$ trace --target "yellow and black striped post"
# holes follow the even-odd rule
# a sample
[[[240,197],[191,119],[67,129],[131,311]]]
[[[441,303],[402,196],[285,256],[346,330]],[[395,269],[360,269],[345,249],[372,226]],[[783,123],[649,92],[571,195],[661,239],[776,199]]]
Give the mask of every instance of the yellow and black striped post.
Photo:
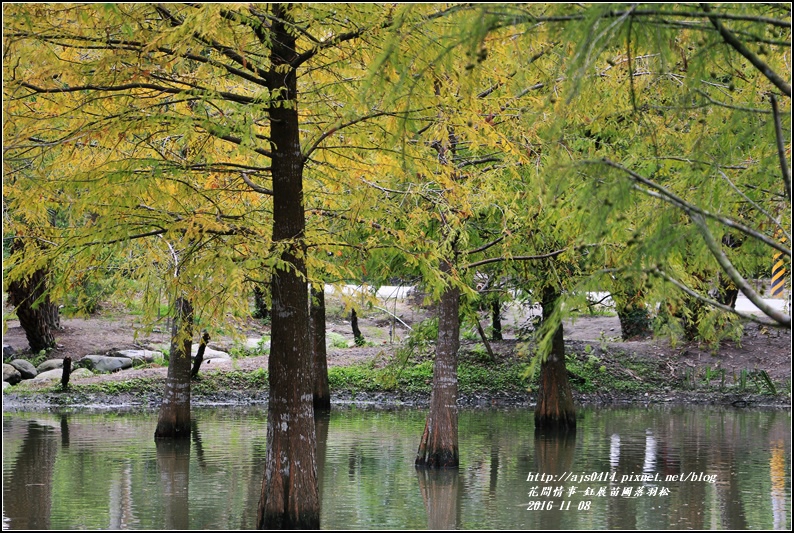
[[[771,286],[771,297],[782,297],[786,282],[786,270],[783,258],[783,252],[776,252],[773,257],[772,279]],[[781,240],[784,244],[786,240],[784,236]]]

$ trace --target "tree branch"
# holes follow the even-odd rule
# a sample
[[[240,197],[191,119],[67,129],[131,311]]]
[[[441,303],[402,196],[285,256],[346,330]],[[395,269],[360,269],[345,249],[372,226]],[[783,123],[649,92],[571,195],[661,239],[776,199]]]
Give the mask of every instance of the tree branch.
[[[356,118],[344,123],[333,126],[326,132],[321,135],[306,151],[303,157],[307,160],[311,155],[325,139],[342,129],[370,119],[393,114],[388,112],[378,112]]]
[[[757,210],[765,216],[782,231],[783,231],[786,238],[791,242],[791,237],[788,231],[781,225],[779,220],[775,219],[770,213],[744,193],[732,182],[724,172],[719,171],[719,173],[732,189]]]
[[[211,93],[205,89],[198,87],[194,87],[190,90],[171,88],[149,83],[132,83],[114,86],[88,85],[70,87],[54,88],[44,88],[36,86],[23,81],[20,85],[33,91],[39,94],[66,93],[85,91],[96,91],[115,92],[136,89],[146,89],[169,94],[181,94],[198,96],[202,93],[211,96]],[[228,92],[219,91],[212,93],[222,97],[225,100],[243,104],[252,104],[257,103],[256,99]]]
[[[701,6],[711,22],[721,35],[724,41],[732,47],[743,56],[758,70],[786,95],[791,98],[791,86],[784,80],[756,55],[751,51],[734,35],[721,23],[719,19],[712,14],[708,4],[704,3]]]
[[[791,251],[776,240],[742,224],[722,216],[708,212],[688,202],[665,188],[619,164],[605,158],[599,161],[582,161],[586,164],[603,164],[625,172],[634,181],[641,183],[655,191],[650,191],[637,187],[640,191],[650,196],[656,197],[674,205],[689,213],[696,213],[717,221],[726,226],[738,230],[791,257]]]
[[[728,276],[737,288],[757,307],[767,316],[779,324],[789,328],[791,327],[791,320],[790,316],[779,312],[767,304],[746,281],[742,275],[738,272],[724,253],[707,226],[704,218],[701,214],[690,212],[689,216],[692,221],[697,227],[710,251],[715,258],[722,269]]]
[[[262,69],[256,66],[240,54],[228,47],[224,46],[217,42],[208,40],[198,34],[194,33],[193,38],[202,43],[213,48],[221,54],[238,64],[244,69],[256,74],[261,80],[265,80],[267,87],[272,87],[272,83],[268,71]],[[156,5],[155,9],[162,17],[174,27],[181,26],[184,22],[171,13],[161,5]]]
[[[248,176],[247,172],[244,171],[240,173],[243,180],[251,189],[258,193],[273,196],[273,191],[269,189],[260,186],[252,182]]]
[[[502,241],[506,237],[503,235],[496,239],[476,249],[465,252],[462,253],[466,255],[471,255],[483,252]]]
[[[491,258],[468,264],[461,268],[466,269],[470,269],[489,264],[507,261],[529,261],[538,260],[555,257],[569,250],[566,248],[549,253],[533,256],[523,256],[503,257]]]
[[[780,327],[780,323],[764,320],[756,315],[743,313],[712,299],[706,297],[691,289],[681,282],[657,268],[652,271],[696,299],[723,311],[731,313],[748,320],[764,325],[776,327]]]
[[[777,99],[774,94],[770,94],[770,98],[772,105],[775,129],[777,146],[781,169],[783,179],[787,197],[790,204],[791,200],[791,176],[787,160],[785,148],[785,143],[783,137],[780,114],[779,113]]]

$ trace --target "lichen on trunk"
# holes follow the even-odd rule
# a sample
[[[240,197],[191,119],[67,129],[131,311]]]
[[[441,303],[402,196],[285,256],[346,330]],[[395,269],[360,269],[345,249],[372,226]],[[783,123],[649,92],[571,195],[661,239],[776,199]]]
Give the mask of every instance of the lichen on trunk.
[[[172,330],[167,378],[154,439],[189,439],[191,427],[190,412],[191,390],[191,360],[193,309],[190,301],[186,298],[180,297],[175,301],[174,319]]]
[[[415,461],[416,467],[429,468],[457,468],[459,464],[458,435],[458,418],[457,401],[458,397],[457,362],[460,328],[459,311],[460,289],[449,285],[443,294],[439,306],[439,326],[433,377],[433,386],[430,409]],[[445,261],[442,265],[442,271],[449,272],[452,266]]]

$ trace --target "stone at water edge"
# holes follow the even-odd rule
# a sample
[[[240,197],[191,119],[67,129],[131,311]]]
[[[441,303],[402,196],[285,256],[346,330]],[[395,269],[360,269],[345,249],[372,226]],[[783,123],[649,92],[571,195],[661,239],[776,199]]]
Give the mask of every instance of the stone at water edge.
[[[108,353],[108,357],[119,357],[131,359],[134,365],[139,362],[152,363],[156,359],[162,358],[164,357],[162,352],[142,349],[127,349],[123,350],[116,350]]]
[[[39,374],[50,370],[63,368],[63,359],[50,359],[43,362],[36,367],[36,369]]]
[[[16,359],[8,363],[17,369],[20,373],[23,379],[30,379],[35,378],[38,373],[35,367],[29,362],[25,360],[21,359]]]
[[[92,371],[101,373],[106,372],[108,373],[130,368],[132,367],[132,359],[121,357],[111,357],[99,355],[87,355],[77,362],[77,367],[82,368],[87,368]]]
[[[86,368],[79,368],[75,370],[70,374],[70,380],[93,377],[95,374]]]
[[[36,377],[28,381],[37,382],[52,381],[56,381],[61,379],[63,374],[63,368],[59,369],[54,369],[39,373]]]
[[[12,346],[5,344],[3,344],[3,357],[4,361],[5,359],[13,357],[16,353]]]
[[[203,360],[206,361],[212,359],[231,359],[231,356],[226,352],[216,350],[206,347],[203,356]],[[197,353],[198,349],[198,345],[194,344],[192,348],[192,352],[191,357],[194,358]]]
[[[7,382],[13,385],[22,381],[22,376],[20,372],[16,368],[9,364],[3,363],[3,382]]]

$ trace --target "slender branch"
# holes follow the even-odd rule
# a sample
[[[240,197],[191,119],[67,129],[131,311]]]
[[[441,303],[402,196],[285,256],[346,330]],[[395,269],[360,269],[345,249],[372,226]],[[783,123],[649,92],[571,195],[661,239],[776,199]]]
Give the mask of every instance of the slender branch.
[[[748,60],[758,70],[786,95],[791,98],[791,86],[784,80],[756,55],[751,51],[731,32],[721,23],[719,19],[712,14],[708,4],[704,3],[701,6],[711,22],[722,36],[723,40]]]
[[[319,137],[306,151],[303,157],[307,160],[314,151],[315,151],[322,142],[324,140],[341,129],[360,123],[373,118],[376,118],[393,114],[388,112],[377,112],[357,118],[344,123],[333,126]]]
[[[764,215],[782,231],[783,231],[787,239],[791,242],[791,237],[788,231],[781,225],[779,220],[775,219],[771,214],[740,190],[728,177],[723,171],[719,171],[719,173],[732,189],[749,203],[757,210]]]
[[[398,321],[410,331],[413,331],[412,327],[407,324],[403,321],[395,314],[391,312],[384,308],[382,308],[378,306],[373,306],[373,308],[377,309],[384,312],[388,314],[394,318]]]
[[[471,255],[482,252],[488,249],[502,241],[506,237],[503,235],[496,239],[476,249],[468,251],[463,253],[467,255]]]
[[[697,93],[702,95],[709,103],[725,108],[740,111],[762,114],[767,114],[771,113],[767,110],[742,106],[736,106],[724,103],[714,99],[708,94],[704,90],[696,89]]]
[[[501,158],[497,156],[486,156],[478,159],[468,160],[464,160],[460,162],[455,163],[455,168],[460,169],[470,166],[476,165],[493,162],[502,162]]]
[[[784,182],[787,197],[790,203],[791,201],[791,176],[786,156],[785,145],[778,106],[777,99],[774,94],[770,94],[770,98],[772,105],[776,137],[777,146],[781,169],[782,175]]]
[[[357,218],[353,218],[326,210],[320,209],[312,209],[308,211],[311,214],[352,222],[370,227],[376,230],[382,231],[392,236],[397,237],[397,235],[393,230],[375,222]]]
[[[707,16],[717,19],[738,20],[761,23],[783,28],[791,28],[791,22],[767,17],[744,15],[708,13],[703,12],[667,11],[645,9],[647,10],[636,10],[630,15],[634,17],[654,16],[696,18]],[[585,14],[541,16],[535,16],[528,14],[523,16],[495,17],[494,22],[489,29],[495,29],[527,23],[564,22],[584,20]],[[617,18],[626,16],[628,12],[611,10],[602,14],[599,18]],[[490,15],[504,15],[504,13],[489,11],[485,12]]]
[[[619,164],[605,158],[599,161],[584,161],[585,164],[603,164],[625,172],[633,180],[649,187],[654,191],[649,191],[638,187],[637,189],[646,194],[663,200],[676,206],[689,213],[696,213],[717,221],[726,226],[738,230],[791,257],[791,251],[776,240],[733,220],[704,210],[688,202],[665,188]]]
[[[192,35],[194,39],[211,47],[229,59],[240,65],[245,69],[255,74],[266,81],[266,87],[272,87],[273,85],[268,71],[262,69],[254,64],[236,51],[217,42],[209,40],[194,32]],[[158,5],[154,8],[164,19],[170,23],[172,27],[178,27],[182,25],[183,21],[171,13],[162,5]]]
[[[260,186],[252,182],[248,176],[248,172],[240,172],[241,176],[244,182],[253,190],[258,193],[273,196],[273,191],[269,189]]]
[[[791,328],[791,320],[790,316],[778,311],[765,302],[734,267],[717,242],[708,227],[703,216],[697,213],[690,213],[689,217],[696,226],[701,234],[708,248],[719,264],[722,269],[738,289],[757,307],[767,316],[779,324]]]
[[[94,241],[83,244],[86,247],[96,245],[106,245],[115,244],[120,242],[124,242],[141,238],[160,235],[166,233],[168,229],[162,228],[156,230],[140,234],[132,235],[123,237],[109,241]]]
[[[696,299],[721,310],[727,312],[734,314],[740,317],[760,324],[769,326],[780,327],[779,323],[766,320],[755,315],[741,312],[736,310],[717,301],[706,297],[694,291],[681,282],[657,268],[652,271]]]
[[[39,87],[23,81],[20,85],[33,91],[40,94],[65,93],[85,91],[94,91],[115,92],[136,89],[146,89],[169,94],[188,94],[198,96],[198,93],[204,93],[207,95],[217,95],[221,97],[225,100],[243,104],[252,104],[257,103],[257,99],[247,97],[233,93],[221,91],[211,93],[205,89],[198,87],[189,90],[165,87],[160,85],[148,83],[132,83],[114,86],[89,85],[55,88],[47,88]]]
[[[221,133],[220,128],[212,127],[208,127],[204,129],[207,133],[219,139],[239,145],[243,145],[243,139],[239,137]],[[272,153],[266,150],[259,148],[252,147],[251,150],[257,153],[266,157],[272,158]]]
[[[545,259],[555,257],[569,250],[567,248],[544,254],[532,256],[523,256],[503,257],[491,258],[468,264],[462,268],[464,269],[470,269],[489,264],[507,261],[529,261]]]

